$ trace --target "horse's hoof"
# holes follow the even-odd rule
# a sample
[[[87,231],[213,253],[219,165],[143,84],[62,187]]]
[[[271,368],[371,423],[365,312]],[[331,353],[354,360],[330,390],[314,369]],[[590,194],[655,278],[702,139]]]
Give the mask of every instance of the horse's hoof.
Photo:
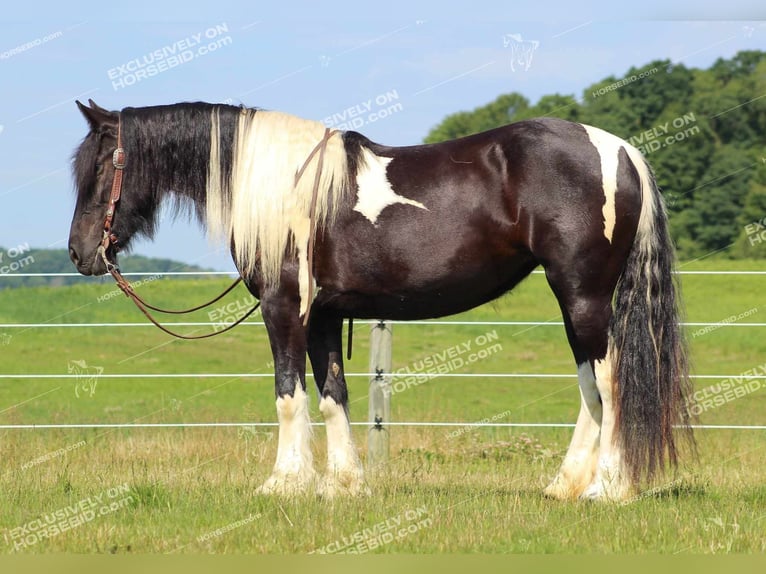
[[[627,500],[629,496],[630,489],[622,485],[619,480],[608,481],[601,479],[597,479],[583,491],[579,498],[583,500],[598,502],[619,502]]]
[[[566,500],[572,498],[571,490],[560,482],[561,481],[553,480],[543,491],[543,495],[546,497],[558,500]]]
[[[279,475],[271,475],[261,486],[256,489],[256,494],[276,496],[292,496],[306,493],[310,490],[315,480],[315,473],[310,473]]]
[[[329,499],[341,496],[356,497],[367,496],[371,495],[371,491],[360,473],[351,472],[349,473],[339,473],[327,474],[318,486],[318,493],[321,497]]]
[[[558,474],[543,491],[543,495],[549,498],[560,500],[575,500],[585,489],[588,484],[583,484],[581,480],[575,483],[565,475]]]

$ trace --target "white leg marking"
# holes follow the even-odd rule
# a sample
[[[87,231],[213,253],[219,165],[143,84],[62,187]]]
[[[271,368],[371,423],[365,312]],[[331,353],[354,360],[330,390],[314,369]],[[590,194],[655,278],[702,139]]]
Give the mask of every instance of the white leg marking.
[[[337,494],[345,493],[354,495],[370,493],[364,483],[362,466],[352,440],[349,422],[344,409],[330,397],[325,397],[320,400],[319,408],[324,418],[327,432],[327,473],[320,485],[320,492],[323,496],[331,497]]]
[[[582,498],[598,500],[621,500],[626,498],[630,491],[630,485],[623,467],[622,453],[616,441],[615,414],[613,398],[613,370],[612,345],[610,340],[609,350],[605,358],[595,362],[595,370],[596,382],[602,402],[603,409],[599,450],[598,463],[594,479],[582,494]]]
[[[271,475],[259,489],[259,493],[270,494],[291,494],[304,491],[310,486],[315,477],[311,450],[310,445],[311,429],[308,408],[308,398],[300,383],[296,381],[296,388],[293,397],[279,397],[276,402],[277,412],[279,423],[279,432],[277,458]]]
[[[581,406],[573,436],[567,452],[557,475],[544,491],[546,495],[560,499],[575,498],[581,494],[592,480],[596,467],[599,442],[599,434],[602,417],[602,410],[595,376],[590,364],[586,362],[578,366],[578,380],[581,398]]]
[[[365,216],[372,224],[376,223],[377,219],[384,208],[397,203],[411,205],[426,210],[428,209],[420,202],[396,194],[392,188],[386,173],[387,167],[393,158],[381,157],[376,155],[366,148],[362,148],[362,161],[356,177],[358,190],[357,201],[354,210]]]

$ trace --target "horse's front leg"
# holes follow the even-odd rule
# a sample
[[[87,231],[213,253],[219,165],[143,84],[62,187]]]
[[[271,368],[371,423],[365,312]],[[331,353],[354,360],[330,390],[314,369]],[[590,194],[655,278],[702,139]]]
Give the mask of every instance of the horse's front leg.
[[[284,495],[305,492],[311,488],[315,479],[310,441],[311,429],[305,382],[306,356],[306,331],[299,316],[300,298],[287,286],[283,285],[274,292],[266,292],[261,299],[262,314],[269,336],[275,367],[276,407],[279,425],[279,432],[277,458],[271,475],[259,489],[259,493]]]
[[[327,314],[320,308],[315,305],[311,313],[308,344],[308,350],[320,396],[319,409],[324,418],[327,434],[327,468],[325,476],[319,486],[319,491],[323,496],[332,497],[338,494],[360,495],[370,492],[364,482],[362,466],[352,439],[348,411],[348,395],[344,373],[342,353],[342,317]]]

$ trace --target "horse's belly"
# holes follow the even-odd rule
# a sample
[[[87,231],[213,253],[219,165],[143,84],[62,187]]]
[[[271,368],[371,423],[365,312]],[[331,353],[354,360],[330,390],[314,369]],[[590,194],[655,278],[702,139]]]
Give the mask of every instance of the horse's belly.
[[[361,272],[344,286],[338,285],[321,286],[316,302],[323,307],[332,309],[345,316],[359,318],[408,320],[432,318],[463,312],[499,297],[528,275],[538,265],[535,260],[527,254],[514,257],[500,263],[458,266],[451,269],[430,269],[431,273],[423,273],[424,269],[419,270],[417,277],[399,278],[382,275],[370,278],[369,273]],[[365,281],[359,281],[361,276],[367,276]]]

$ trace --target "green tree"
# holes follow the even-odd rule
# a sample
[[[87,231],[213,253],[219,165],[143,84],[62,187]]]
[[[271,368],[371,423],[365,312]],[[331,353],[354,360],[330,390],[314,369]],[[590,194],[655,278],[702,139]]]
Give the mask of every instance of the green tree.
[[[619,95],[625,105],[630,106],[638,117],[640,125],[648,127],[656,123],[670,102],[682,109],[688,110],[691,97],[693,93],[693,72],[682,65],[672,65],[669,60],[658,60],[638,68],[630,68],[625,77],[637,79],[618,89]]]
[[[753,174],[754,158],[744,150],[724,146],[715,152],[709,167],[702,176],[700,184],[693,190],[694,200],[689,208],[688,221],[694,223],[686,229],[693,244],[691,252],[683,253],[684,256],[698,256],[722,250],[732,245],[739,234],[740,215],[750,186],[750,180]]]
[[[620,83],[625,78],[617,78],[610,76],[588,87],[583,91],[581,119],[583,123],[599,127],[626,139],[642,130],[642,126],[637,109],[627,102]]]
[[[529,104],[528,99],[517,93],[500,95],[496,100],[484,106],[479,107],[470,112],[462,111],[449,115],[437,126],[431,130],[425,139],[425,143],[432,143],[461,137],[507,124],[524,116]]]
[[[740,233],[735,245],[734,254],[740,257],[766,259],[766,157],[762,157],[758,168],[751,182],[744,204],[739,221]]]
[[[521,113],[518,119],[522,119],[538,117],[556,117],[567,120],[576,122],[580,121],[580,117],[582,110],[580,103],[571,95],[566,95],[554,94],[542,96],[535,105],[527,108],[522,115]]]
[[[705,117],[690,111],[677,104],[670,104],[657,119],[654,127],[658,132],[664,132],[655,142],[659,147],[650,152],[646,150],[646,156],[656,175],[657,182],[665,197],[668,210],[672,216],[691,207],[694,200],[694,190],[704,178],[716,149],[716,136]]]

